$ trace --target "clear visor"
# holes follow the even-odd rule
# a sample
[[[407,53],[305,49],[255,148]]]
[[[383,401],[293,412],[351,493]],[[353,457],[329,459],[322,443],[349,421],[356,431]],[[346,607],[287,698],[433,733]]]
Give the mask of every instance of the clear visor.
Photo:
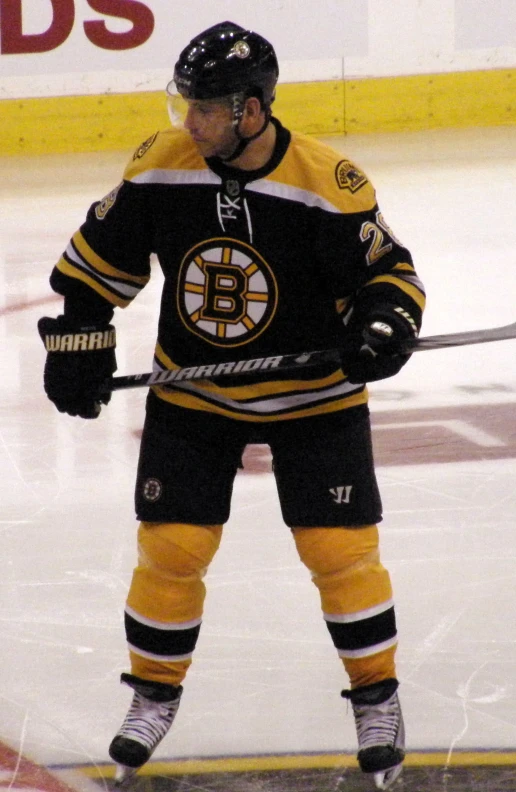
[[[197,100],[186,100],[178,91],[175,81],[171,80],[166,87],[167,101],[167,107],[170,120],[173,127],[179,129],[183,129],[189,107],[192,105],[202,109],[204,113],[220,113],[227,114],[228,108],[231,112],[232,118],[231,123],[234,127],[237,124],[242,114],[243,101],[243,94],[237,93],[217,98]]]
[[[188,103],[178,91],[174,80],[171,80],[166,87],[167,101],[167,109],[170,120],[173,127],[179,129],[183,129],[188,109]]]

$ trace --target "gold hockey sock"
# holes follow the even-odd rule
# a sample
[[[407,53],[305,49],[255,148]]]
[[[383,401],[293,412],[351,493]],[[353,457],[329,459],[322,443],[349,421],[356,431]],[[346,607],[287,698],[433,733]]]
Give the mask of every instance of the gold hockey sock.
[[[294,530],[294,537],[300,558],[312,573],[312,580],[319,590],[324,618],[334,644],[348,674],[352,688],[395,677],[394,657],[397,641],[393,598],[389,574],[380,562],[378,544],[378,530],[376,525],[354,528],[306,528]]]
[[[178,686],[183,681],[191,662],[201,625],[205,591],[203,577],[220,543],[223,526],[205,526],[175,523],[148,523],[142,522],[138,534],[138,565],[134,570],[125,612],[125,624],[131,662],[131,673],[141,678]]]

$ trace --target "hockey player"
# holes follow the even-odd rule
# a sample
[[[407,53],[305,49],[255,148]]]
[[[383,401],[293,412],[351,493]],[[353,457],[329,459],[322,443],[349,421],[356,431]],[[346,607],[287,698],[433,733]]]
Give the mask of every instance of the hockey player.
[[[350,682],[343,695],[351,700],[358,737],[358,762],[383,790],[399,775],[404,757],[404,732],[395,667],[396,627],[390,576],[380,561],[377,523],[381,520],[381,505],[373,464],[366,383],[396,374],[409,358],[402,352],[404,341],[418,334],[425,297],[408,250],[394,238],[380,211],[369,178],[351,162],[314,139],[288,131],[271,113],[279,70],[273,47],[260,35],[227,21],[202,32],[181,52],[168,93],[175,127],[153,135],[137,149],[119,185],[93,206],[51,274],[51,287],[65,298],[62,315],[38,322],[48,352],[44,377],[46,393],[61,412],[94,419],[110,398],[103,385],[116,369],[113,308],[127,306],[150,279],[150,253],[156,253],[165,276],[154,363],[157,370],[234,361],[236,350],[252,358],[337,346],[342,348],[342,365],[327,363],[297,371],[294,378],[272,372],[155,386],[149,392],[136,481],[139,556],[126,602],[125,623],[132,672],[121,676],[134,693],[130,710],[108,749],[122,779],[144,764],[173,724],[201,625],[205,592],[203,577],[218,547],[229,510],[233,483],[246,443],[269,444],[283,517],[319,592],[324,619]]]

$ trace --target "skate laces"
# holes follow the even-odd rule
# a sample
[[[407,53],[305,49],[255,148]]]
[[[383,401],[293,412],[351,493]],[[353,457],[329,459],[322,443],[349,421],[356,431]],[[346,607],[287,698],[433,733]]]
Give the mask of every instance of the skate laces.
[[[387,745],[395,747],[401,722],[401,711],[398,696],[395,691],[385,702],[374,704],[363,704],[354,702],[349,691],[343,691],[343,696],[351,700],[355,720],[359,750],[374,746]]]
[[[131,705],[117,736],[134,740],[142,744],[151,751],[155,748],[160,741],[167,733],[175,717],[179,704],[180,697],[169,702],[156,702],[146,698],[135,690]]]

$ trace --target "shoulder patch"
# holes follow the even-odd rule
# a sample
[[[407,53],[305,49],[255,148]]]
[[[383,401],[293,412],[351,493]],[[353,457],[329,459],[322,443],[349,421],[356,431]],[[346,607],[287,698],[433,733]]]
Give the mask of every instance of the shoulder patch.
[[[141,144],[136,150],[133,156],[133,161],[137,160],[142,158],[151,147],[155,141],[159,133],[157,132],[150,137]]]
[[[354,164],[347,160],[341,160],[337,165],[335,169],[335,176],[339,189],[346,189],[353,193],[357,191],[366,184],[368,180],[365,174],[357,168]]]

